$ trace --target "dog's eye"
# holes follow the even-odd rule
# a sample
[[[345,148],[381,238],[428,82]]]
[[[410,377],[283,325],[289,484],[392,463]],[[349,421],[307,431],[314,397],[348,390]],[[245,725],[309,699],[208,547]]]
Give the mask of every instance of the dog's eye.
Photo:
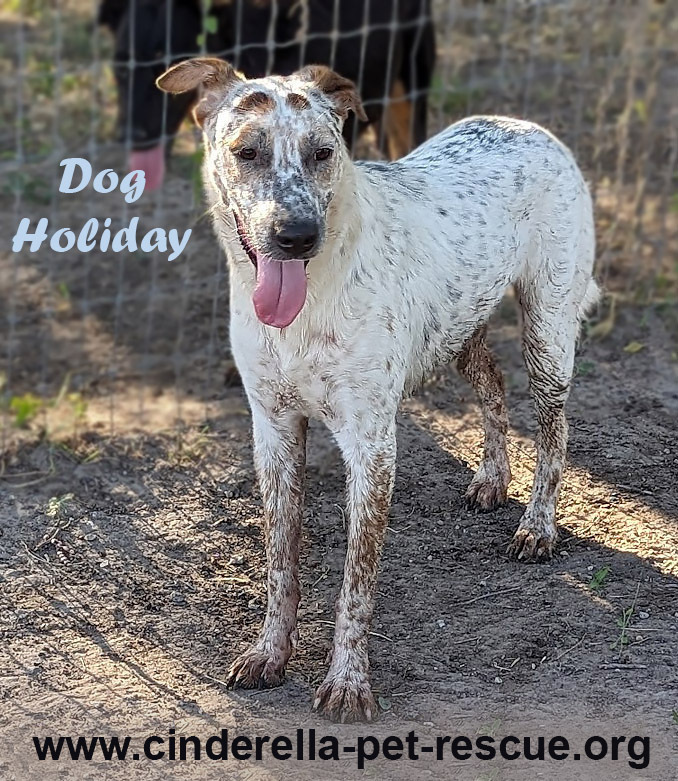
[[[332,148],[326,147],[325,148],[321,148],[315,151],[315,160],[320,161],[326,161],[332,156],[333,152]]]
[[[257,155],[256,149],[252,148],[243,148],[239,150],[236,153],[241,159],[250,161],[255,159]]]

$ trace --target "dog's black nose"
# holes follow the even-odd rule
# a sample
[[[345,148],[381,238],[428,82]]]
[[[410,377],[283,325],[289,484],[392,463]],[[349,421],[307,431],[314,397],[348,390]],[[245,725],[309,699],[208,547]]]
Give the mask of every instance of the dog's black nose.
[[[309,255],[317,245],[318,237],[318,230],[315,222],[311,220],[296,220],[279,225],[276,229],[274,234],[275,242],[286,255],[291,258],[303,258]]]

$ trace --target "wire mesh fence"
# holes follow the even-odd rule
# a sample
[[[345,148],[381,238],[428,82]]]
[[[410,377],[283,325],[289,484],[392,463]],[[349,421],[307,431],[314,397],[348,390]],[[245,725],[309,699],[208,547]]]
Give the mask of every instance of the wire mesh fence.
[[[253,75],[321,60],[356,79],[379,119],[363,137],[353,130],[354,152],[361,156],[393,155],[414,139],[418,100],[424,96],[428,135],[468,113],[516,114],[546,125],[575,151],[594,192],[598,233],[598,274],[605,287],[625,301],[675,305],[678,286],[678,11],[675,3],[646,0],[590,3],[583,0],[263,0],[118,0],[106,3],[89,0],[10,0],[0,13],[0,123],[2,226],[7,240],[0,253],[0,381],[2,441],[31,422],[67,429],[84,425],[111,430],[150,417],[153,426],[166,427],[178,418],[205,415],[235,377],[228,346],[227,282],[223,260],[202,214],[199,139],[183,108],[170,105],[167,97],[130,88],[179,58],[203,52],[231,59]],[[98,243],[90,250],[53,251],[46,240],[40,249],[12,252],[9,245],[22,219],[29,218],[32,232],[45,216],[49,234],[66,227],[77,233],[88,219],[116,231],[139,218],[139,236],[157,227],[194,231],[181,257],[169,264],[161,251],[111,252]],[[157,187],[130,204],[118,190],[98,194],[90,186],[75,194],[60,193],[61,159],[86,157],[95,173],[110,167],[123,175],[129,162],[153,163]],[[395,78],[397,61],[411,62],[417,76],[401,83]],[[386,64],[375,78],[370,57],[378,51]],[[134,127],[138,113],[150,117],[151,129]],[[388,135],[398,123],[408,131]]]

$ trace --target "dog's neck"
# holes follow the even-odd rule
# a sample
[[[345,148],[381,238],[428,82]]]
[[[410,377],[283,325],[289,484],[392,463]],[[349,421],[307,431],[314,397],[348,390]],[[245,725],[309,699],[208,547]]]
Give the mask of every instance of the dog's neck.
[[[363,224],[363,219],[358,201],[358,196],[363,187],[362,173],[346,155],[342,175],[335,188],[333,197],[327,215],[327,236],[324,248],[321,254],[333,259],[332,265],[335,271],[341,270],[337,264],[342,258],[347,262],[338,265],[349,265],[353,252],[354,246],[362,230]]]

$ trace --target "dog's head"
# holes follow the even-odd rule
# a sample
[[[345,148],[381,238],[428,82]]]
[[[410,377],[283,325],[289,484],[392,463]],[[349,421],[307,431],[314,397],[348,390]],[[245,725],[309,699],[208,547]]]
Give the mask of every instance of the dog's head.
[[[327,212],[348,157],[340,131],[350,110],[362,119],[365,115],[354,84],[324,66],[308,66],[289,76],[247,80],[224,61],[208,58],[183,61],[158,78],[158,87],[174,94],[201,88],[203,97],[194,110],[196,121],[202,126],[207,144],[208,170],[233,215],[245,253],[256,269],[255,311],[263,322],[280,328],[290,324],[302,308],[306,293],[306,264],[321,251],[327,234]]]

